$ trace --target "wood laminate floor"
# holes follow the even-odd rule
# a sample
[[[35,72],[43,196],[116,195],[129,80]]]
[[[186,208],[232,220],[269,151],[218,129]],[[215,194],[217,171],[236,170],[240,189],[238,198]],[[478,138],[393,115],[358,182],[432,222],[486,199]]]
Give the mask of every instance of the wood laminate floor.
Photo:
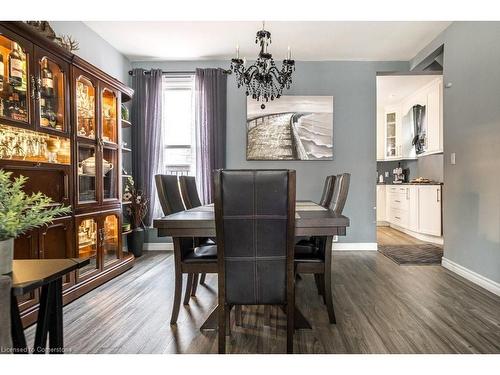
[[[400,267],[376,251],[360,252],[335,252],[333,258],[333,288],[337,325],[329,325],[325,308],[316,292],[313,278],[307,274],[297,284],[297,301],[301,310],[313,325],[313,330],[298,330],[294,337],[294,353],[500,353],[500,297],[488,292],[439,266],[415,267]],[[171,327],[169,323],[173,293],[173,255],[166,252],[151,252],[138,259],[134,268],[70,304],[64,308],[65,346],[70,353],[217,353],[217,337],[215,332],[200,333],[199,328],[216,303],[216,275],[207,275],[208,287],[199,286],[197,294],[188,307],[181,306],[178,325]],[[232,334],[228,341],[228,353],[285,353],[285,318],[281,311],[273,308],[271,326],[265,328],[263,307],[245,308],[243,310],[243,326],[235,327],[232,319]],[[26,330],[27,339],[32,344],[35,330],[34,325]]]
[[[377,226],[377,241],[378,245],[384,246],[399,245],[414,245],[427,243],[405,233],[390,227],[386,226]]]

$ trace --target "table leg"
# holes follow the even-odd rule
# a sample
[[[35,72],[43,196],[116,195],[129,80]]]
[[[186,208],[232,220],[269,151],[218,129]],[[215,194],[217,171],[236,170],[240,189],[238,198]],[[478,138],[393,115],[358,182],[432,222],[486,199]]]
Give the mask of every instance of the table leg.
[[[53,303],[53,287],[54,289],[53,283],[49,283],[42,286],[37,322],[34,345],[34,354],[44,354],[46,350],[46,346],[48,329],[49,320],[51,312],[51,307]]]
[[[52,305],[49,321],[49,346],[51,354],[64,354],[63,331],[63,312],[62,289],[62,277],[52,282],[53,286],[52,290],[53,294],[53,307]]]
[[[13,354],[27,354],[28,350],[24,333],[24,331],[20,315],[17,298],[15,295],[11,294],[11,331],[13,346]]]

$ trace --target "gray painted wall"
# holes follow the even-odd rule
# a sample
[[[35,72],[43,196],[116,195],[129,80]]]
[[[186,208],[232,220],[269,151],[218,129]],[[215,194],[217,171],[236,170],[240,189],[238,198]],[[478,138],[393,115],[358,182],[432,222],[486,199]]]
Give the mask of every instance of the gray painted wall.
[[[128,59],[81,21],[51,21],[50,23],[56,33],[61,34],[71,35],[75,40],[79,42],[79,50],[74,52],[75,54],[91,63],[107,73],[125,83],[128,83],[128,71],[130,68],[130,63]]]
[[[500,282],[500,173],[500,73],[500,22],[454,22],[439,36],[410,62],[412,67],[417,67],[426,55],[444,43],[444,83],[452,83],[452,87],[444,90],[444,183],[443,197],[444,207],[444,233],[445,239],[444,256],[454,262],[496,282]],[[456,153],[456,165],[450,165],[450,153]]]
[[[351,226],[342,242],[376,242],[375,211],[376,147],[376,98],[376,71],[407,71],[409,67],[408,62],[365,62],[335,61],[331,62],[298,62],[290,95],[334,95],[334,161],[296,162],[246,162],[246,97],[242,89],[237,89],[233,75],[229,77],[228,84],[227,146],[227,168],[289,168],[297,170],[297,196],[301,199],[319,200],[325,175],[346,172],[352,173],[350,193],[344,212],[351,220]],[[170,71],[183,70],[193,70],[197,67],[228,67],[228,61],[191,61],[189,62],[157,62],[132,63],[132,67],[142,67],[147,69],[157,67]]]

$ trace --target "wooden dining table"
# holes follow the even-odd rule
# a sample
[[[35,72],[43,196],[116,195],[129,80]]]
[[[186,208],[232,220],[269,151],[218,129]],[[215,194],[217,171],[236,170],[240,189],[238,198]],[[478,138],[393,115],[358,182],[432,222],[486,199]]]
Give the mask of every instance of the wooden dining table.
[[[213,203],[176,213],[160,218],[154,220],[153,225],[158,231],[158,236],[162,237],[169,236],[174,239],[174,256],[179,257],[181,253],[180,242],[175,240],[176,238],[197,237],[203,237],[216,238],[214,208]],[[312,201],[304,200],[296,200],[295,237],[310,236],[322,236],[326,237],[326,248],[331,249],[333,236],[346,236],[346,229],[350,224],[349,218],[343,215],[337,214],[331,210],[327,209]],[[200,329],[215,329],[217,325],[217,308],[216,306]],[[296,313],[296,328],[311,328],[309,323],[297,308]],[[331,251],[325,251],[325,261],[329,266],[331,263]],[[331,277],[331,273],[324,276],[329,280]]]

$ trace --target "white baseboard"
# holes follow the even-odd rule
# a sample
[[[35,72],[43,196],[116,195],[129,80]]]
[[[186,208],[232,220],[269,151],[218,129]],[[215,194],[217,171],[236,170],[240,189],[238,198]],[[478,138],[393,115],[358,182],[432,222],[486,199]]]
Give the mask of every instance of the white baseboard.
[[[377,249],[377,243],[333,243],[332,246],[332,250],[335,251],[376,251]]]
[[[487,290],[499,296],[500,296],[500,284],[483,276],[460,265],[444,257],[442,259],[442,266],[447,269],[482,287]]]
[[[144,243],[143,248],[143,250],[150,251],[173,251],[173,244],[172,242],[164,243],[166,242],[162,243]]]
[[[390,223],[390,227],[394,229],[398,230],[411,236],[423,241],[428,242],[439,245],[443,245],[444,241],[443,237],[424,234],[416,232],[406,229],[394,224]]]

